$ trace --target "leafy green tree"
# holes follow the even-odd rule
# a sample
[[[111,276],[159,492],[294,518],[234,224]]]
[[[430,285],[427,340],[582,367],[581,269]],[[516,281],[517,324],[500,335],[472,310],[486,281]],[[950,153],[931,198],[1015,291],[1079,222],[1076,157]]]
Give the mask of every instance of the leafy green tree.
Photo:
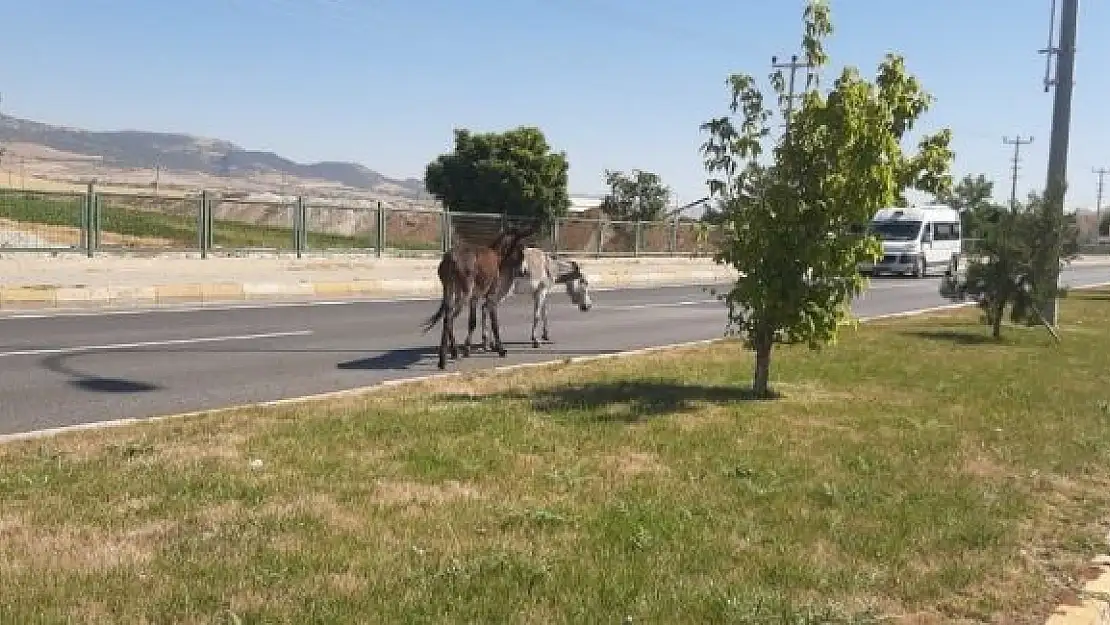
[[[657,174],[636,169],[632,171],[631,175],[618,171],[605,170],[605,181],[610,190],[601,204],[601,210],[613,220],[622,221],[656,221],[662,219],[671,199],[671,189],[663,184],[661,178]]]
[[[505,213],[510,216],[542,219],[546,223],[566,214],[570,204],[568,189],[569,166],[565,152],[552,153],[543,132],[537,128],[523,126],[501,133],[473,133],[462,128],[454,131],[454,152],[441,155],[427,165],[425,173],[425,188],[452,212],[477,213]]]
[[[966,175],[950,190],[936,194],[934,199],[938,202],[948,205],[960,212],[962,231],[964,238],[982,238],[984,230],[984,224],[993,219],[997,212],[1005,209],[992,201],[994,183],[981,174],[977,176]]]
[[[941,294],[953,300],[973,300],[984,312],[984,322],[991,326],[993,338],[1000,338],[1003,320],[1009,307],[1011,323],[1031,325],[1041,322],[1039,311],[1044,297],[1057,297],[1060,290],[1038,290],[1036,280],[1038,263],[1042,262],[1047,237],[1058,237],[1062,243],[1059,261],[1061,265],[1075,258],[1079,253],[1078,228],[1074,216],[1047,210],[1043,196],[1031,193],[1027,203],[1018,205],[1013,211],[999,210],[983,223],[983,236],[976,254],[969,258],[965,277],[950,276],[941,284]]]
[[[730,75],[731,113],[741,118],[737,124],[729,115],[713,119],[700,127],[711,136],[702,146],[711,194],[722,199],[728,227],[715,260],[733,265],[741,275],[723,299],[727,303],[730,329],[738,331],[756,354],[753,391],[758,397],[768,397],[772,347],[777,343],[806,343],[812,350],[834,341],[854,298],[866,284],[857,269],[860,261],[876,260],[882,248],[875,237],[863,234],[858,226],[867,223],[877,209],[894,204],[909,187],[933,194],[942,193],[950,186],[951,134],[947,129],[921,139],[916,153],[905,153],[899,142],[933,102],[897,55],[889,55],[880,63],[875,81],[866,81],[855,68],[846,67],[827,94],[822,94],[810,74],[802,99],[790,118],[784,134],[772,142],[771,159],[763,159],[764,142],[770,140],[775,113],[749,74]],[[822,40],[832,32],[830,11],[826,1],[809,0],[804,11],[803,59],[818,69],[828,63]],[[782,114],[789,101],[784,73],[777,71],[770,78]]]

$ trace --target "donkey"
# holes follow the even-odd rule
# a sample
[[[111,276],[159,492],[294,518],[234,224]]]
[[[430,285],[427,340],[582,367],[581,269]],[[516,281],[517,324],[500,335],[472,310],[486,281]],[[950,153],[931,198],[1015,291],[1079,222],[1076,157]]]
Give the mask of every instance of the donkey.
[[[588,312],[592,306],[588,279],[582,272],[579,264],[575,260],[562,259],[539,248],[529,247],[523,250],[523,262],[520,273],[514,281],[505,283],[504,288],[495,295],[500,303],[507,299],[514,291],[531,293],[533,303],[533,321],[531,333],[532,348],[538,348],[540,343],[536,335],[542,321],[542,341],[550,342],[548,323],[548,296],[556,284],[564,284],[568,295],[581,312]],[[484,349],[489,349],[486,328],[488,322],[483,308],[481,319],[482,336],[481,344]],[[475,307],[472,303],[470,313],[472,320],[476,312]]]
[[[437,269],[443,292],[440,308],[424,323],[423,332],[427,333],[438,322],[443,321],[438,356],[438,369],[445,369],[448,346],[453,360],[458,360],[458,351],[454,329],[455,320],[466,305],[472,310],[479,299],[483,301],[483,313],[489,313],[496,350],[501,357],[508,355],[501,340],[497,309],[500,299],[494,296],[510,286],[523,261],[524,240],[534,233],[534,228],[523,230],[513,227],[499,234],[493,242],[486,246],[464,243],[455,246],[443,255]],[[463,349],[463,357],[469,357],[471,349],[471,337],[469,333]],[[472,334],[475,323],[471,314],[469,329]]]

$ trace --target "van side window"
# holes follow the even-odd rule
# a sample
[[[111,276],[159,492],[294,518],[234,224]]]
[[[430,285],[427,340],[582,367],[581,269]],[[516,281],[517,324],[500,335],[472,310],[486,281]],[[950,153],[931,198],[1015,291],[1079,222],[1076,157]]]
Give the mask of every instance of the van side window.
[[[951,241],[960,239],[960,224],[949,222],[939,222],[934,224],[934,241]]]

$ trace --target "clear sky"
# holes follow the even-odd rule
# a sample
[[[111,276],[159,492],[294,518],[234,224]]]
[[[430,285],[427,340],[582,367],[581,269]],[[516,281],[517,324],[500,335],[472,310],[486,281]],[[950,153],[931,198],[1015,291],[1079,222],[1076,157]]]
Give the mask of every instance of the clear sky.
[[[803,0],[189,0],[0,0],[6,27],[0,41],[0,84],[5,112],[45,122],[89,128],[177,131],[228,139],[248,148],[271,150],[299,161],[355,160],[392,177],[421,177],[427,161],[451,147],[453,127],[500,131],[522,124],[541,126],[554,148],[568,152],[572,193],[602,193],[604,169],[647,169],[661,174],[683,202],[705,196],[704,173],[698,152],[700,123],[727,110],[726,75],[737,70],[765,78],[772,54],[787,57],[799,47]],[[955,132],[956,173],[984,173],[995,181],[998,199],[1008,199],[1011,148],[1002,142],[1003,136],[1034,136],[1034,144],[1024,147],[1018,193],[1044,186],[1053,97],[1043,91],[1044,57],[1036,52],[1047,44],[1050,0],[831,0],[835,28],[826,83],[844,63],[858,66],[869,76],[886,51],[898,51],[938,101],[920,129],[949,125]],[[1110,1],[1081,1],[1069,166],[1069,205],[1093,206],[1097,166],[1110,167],[1110,75],[1103,70],[1110,59]]]

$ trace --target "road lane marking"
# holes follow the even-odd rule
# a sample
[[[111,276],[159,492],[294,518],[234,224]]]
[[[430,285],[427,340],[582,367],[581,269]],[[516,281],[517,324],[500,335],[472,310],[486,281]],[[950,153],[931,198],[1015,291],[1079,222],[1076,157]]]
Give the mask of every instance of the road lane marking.
[[[184,339],[176,339],[95,345],[19,350],[0,352],[0,357],[44,355],[93,351],[106,351],[146,347],[199,344],[208,343],[254,340],[311,335],[314,331],[308,330],[254,334],[188,338]]]
[[[8,313],[0,310],[0,322],[7,320],[29,320],[71,317],[101,317],[166,313],[215,312],[261,310],[291,308],[307,308],[321,306],[337,306],[367,304],[393,304],[427,302],[435,302],[442,298],[438,295],[419,295],[388,298],[353,298],[341,300],[301,300],[287,301],[275,300],[250,303],[179,304],[148,307],[118,308],[100,308],[92,310],[73,308],[23,313]],[[703,284],[676,285],[666,284],[653,286],[609,287],[592,287],[590,292],[603,293],[618,291],[634,292],[682,289],[714,288]],[[716,287],[728,289],[727,285]]]

